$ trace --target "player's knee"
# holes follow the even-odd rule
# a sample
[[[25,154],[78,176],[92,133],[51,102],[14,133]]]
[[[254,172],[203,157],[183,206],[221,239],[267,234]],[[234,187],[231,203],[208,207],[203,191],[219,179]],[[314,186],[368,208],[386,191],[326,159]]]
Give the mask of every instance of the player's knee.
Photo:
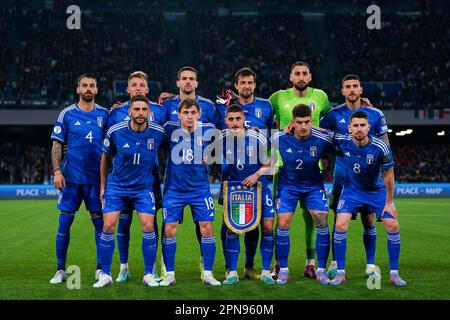
[[[111,221],[104,221],[103,226],[103,231],[108,232],[114,232],[115,228],[115,223]]]
[[[200,225],[200,229],[202,236],[206,237],[210,237],[213,236],[213,230],[212,223],[208,222],[204,223],[199,223]]]
[[[290,221],[288,219],[280,218],[280,215],[277,222],[277,226],[280,228],[285,229],[290,227]]]
[[[176,226],[170,223],[166,223],[164,226],[164,236],[168,238],[172,238],[176,236]]]
[[[385,226],[386,231],[390,233],[394,233],[399,231],[399,225],[397,220],[393,219],[384,219],[383,222]]]
[[[338,232],[346,232],[348,229],[348,223],[345,221],[339,221],[339,219],[338,219],[335,224],[335,230]]]
[[[154,230],[154,223],[150,221],[142,223],[142,230],[145,232],[149,232]]]
[[[273,232],[273,219],[264,219],[263,222],[263,233],[269,233]]]
[[[327,227],[328,223],[328,212],[318,211],[311,211],[311,214],[315,224],[317,228],[323,228]]]

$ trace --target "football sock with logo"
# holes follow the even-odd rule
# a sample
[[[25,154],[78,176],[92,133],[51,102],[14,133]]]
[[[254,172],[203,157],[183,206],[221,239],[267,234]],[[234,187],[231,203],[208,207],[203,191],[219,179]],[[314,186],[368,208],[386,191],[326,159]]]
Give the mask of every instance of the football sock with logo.
[[[346,255],[347,243],[347,232],[341,232],[335,231],[334,240],[335,253],[336,253],[337,266],[338,270],[345,270]]]
[[[377,235],[376,228],[377,227],[373,226],[369,228],[364,228],[363,235],[363,241],[366,252],[366,258],[367,264],[374,264],[375,259],[376,245],[376,241]]]
[[[390,267],[391,270],[398,270],[398,265],[400,253],[400,232],[389,233],[388,231],[387,236],[387,242],[388,252]]]
[[[321,228],[317,227],[316,230],[317,234],[316,239],[316,246],[318,262],[318,268],[326,268],[326,265],[328,258],[330,246],[330,240],[329,231],[328,227]]]
[[[226,252],[227,260],[229,264],[229,271],[236,271],[237,269],[237,264],[240,251],[240,244],[239,235],[233,232],[229,231],[226,233],[225,248]]]
[[[214,264],[216,249],[216,244],[214,236],[210,236],[212,237],[202,237],[201,240],[201,251],[203,259],[204,267],[204,271],[212,271],[213,264]]]
[[[114,250],[115,245],[114,238],[114,233],[112,232],[107,232],[103,231],[101,235],[100,242],[100,251],[102,270],[104,274],[110,275],[111,273],[111,266]]]
[[[276,237],[276,245],[278,256],[278,260],[281,268],[287,268],[288,266],[288,259],[290,248],[290,241],[289,234],[290,228],[285,228],[285,229],[278,227],[277,226]]]
[[[273,255],[274,245],[274,237],[272,232],[267,232],[269,233],[263,233],[263,234],[260,245],[260,252],[262,260],[262,269],[265,270],[270,270],[270,267]]]
[[[96,269],[101,269],[100,251],[100,247],[99,245],[100,241],[100,237],[103,229],[103,218],[100,214],[100,216],[95,216],[91,217],[91,220],[94,226],[95,230],[95,234],[96,252],[96,260],[97,262]]]
[[[154,231],[150,231],[146,232],[142,232],[142,252],[144,260],[144,275],[149,274],[153,272],[153,268],[156,258],[156,245],[157,239]]]
[[[74,218],[74,214],[66,212],[60,211],[59,218],[59,222],[58,229],[56,237],[56,248],[57,266],[57,270],[65,270],[67,255],[68,248],[70,241],[70,228],[73,222]]]
[[[130,229],[132,221],[132,213],[121,213],[119,219],[117,235],[117,240],[120,262],[122,265],[128,263],[129,250],[130,234]]]

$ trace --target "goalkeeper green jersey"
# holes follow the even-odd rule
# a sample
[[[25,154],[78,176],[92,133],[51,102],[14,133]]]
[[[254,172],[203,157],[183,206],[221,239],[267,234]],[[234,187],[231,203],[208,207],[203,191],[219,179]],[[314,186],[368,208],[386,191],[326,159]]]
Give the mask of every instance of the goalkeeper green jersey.
[[[286,90],[280,90],[272,94],[269,99],[272,105],[276,121],[280,122],[280,129],[283,129],[292,119],[292,111],[295,106],[299,104],[306,104],[311,108],[313,125],[318,126],[321,118],[330,111],[331,107],[327,96],[324,91],[312,87],[308,87],[305,97],[300,97],[294,93],[293,88],[290,88]]]

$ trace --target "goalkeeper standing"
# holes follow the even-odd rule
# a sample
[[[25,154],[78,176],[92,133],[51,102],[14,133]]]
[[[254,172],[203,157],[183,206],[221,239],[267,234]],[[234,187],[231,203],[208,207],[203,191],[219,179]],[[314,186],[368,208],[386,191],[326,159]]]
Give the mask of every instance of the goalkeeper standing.
[[[311,110],[311,117],[314,126],[319,126],[320,118],[330,111],[331,107],[327,96],[324,91],[309,86],[312,76],[309,65],[305,62],[301,61],[297,61],[291,66],[290,80],[292,83],[293,87],[285,90],[280,90],[272,94],[269,99],[273,107],[275,118],[275,126],[282,130],[291,123],[292,117],[292,111],[295,106],[299,104],[305,104],[309,106]],[[312,279],[316,279],[315,260],[315,230],[314,223],[310,215],[303,202],[300,202],[305,223],[306,261],[306,265],[304,271],[304,276]],[[277,279],[280,268],[277,260],[275,266],[272,276]],[[276,189],[277,176],[275,176],[274,189]]]

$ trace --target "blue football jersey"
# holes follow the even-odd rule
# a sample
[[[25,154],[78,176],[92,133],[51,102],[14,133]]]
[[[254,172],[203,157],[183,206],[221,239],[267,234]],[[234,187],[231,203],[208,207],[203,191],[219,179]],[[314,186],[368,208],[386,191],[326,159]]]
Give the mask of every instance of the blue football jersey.
[[[124,121],[113,126],[109,129],[103,142],[102,150],[106,153],[111,153],[113,157],[112,166],[107,179],[106,192],[139,191],[139,190],[152,189],[154,178],[152,174],[152,169],[157,162],[158,156],[158,150],[165,140],[165,133],[162,127],[154,123],[148,122],[148,126],[145,131],[139,133],[132,130],[130,126],[130,121]]]
[[[100,181],[100,165],[102,141],[105,133],[109,115],[108,110],[96,104],[92,111],[88,112],[81,109],[75,103],[61,111],[55,124],[51,135],[51,139],[67,145],[68,149],[62,161],[61,170],[64,177],[67,182],[82,184],[98,184]]]
[[[201,112],[201,118],[198,120],[204,123],[211,123],[217,127],[219,123],[218,115],[216,109],[214,105],[210,100],[200,96],[196,96],[196,102],[199,104]],[[163,105],[168,114],[169,121],[175,122],[179,122],[178,113],[178,105],[180,104],[181,100],[180,96],[178,95],[172,98],[164,100]]]
[[[242,181],[260,169],[261,167],[268,159],[266,152],[267,150],[267,140],[264,135],[251,129],[246,130],[245,137],[241,138],[234,137],[231,131],[227,129],[222,131],[221,137],[217,142],[220,146],[222,150],[222,161],[221,165],[222,173],[222,180],[227,181]],[[260,181],[267,184],[267,177],[261,177]]]
[[[207,147],[214,139],[209,138],[211,134],[214,135],[216,131],[215,126],[210,123],[204,123],[198,122],[198,128],[191,134],[183,130],[179,122],[168,121],[164,126],[168,140],[167,163],[164,186],[164,191],[172,190],[185,193],[194,192],[209,192],[208,165],[205,163],[204,152]]]
[[[131,118],[128,113],[129,109],[129,105],[130,101],[121,104],[117,109],[111,110],[107,127],[108,129],[112,126],[116,124],[121,122],[130,120]],[[168,121],[168,115],[164,107],[154,102],[150,102],[149,106],[150,110],[148,118],[149,122],[155,123],[161,126]]]
[[[343,156],[343,165],[347,173],[346,179],[344,183],[344,188],[349,187],[355,188],[361,190],[372,190],[384,188],[385,186],[381,176],[381,171],[386,170],[394,166],[393,156],[390,147],[381,139],[370,135],[370,141],[365,147],[359,147],[354,143],[350,134],[344,134],[335,133],[333,139]]]
[[[272,106],[269,100],[261,98],[255,97],[252,103],[246,104],[240,104],[238,99],[232,101],[232,103],[241,106],[244,112],[246,118],[245,127],[256,127],[259,129],[265,129],[270,130],[273,126],[274,118]],[[220,116],[220,129],[226,129],[225,118],[227,106],[223,104],[218,104],[217,102],[216,107]]]
[[[326,129],[330,130],[337,133],[345,134],[349,133],[348,126],[350,123],[350,117],[353,113],[357,111],[361,111],[365,112],[368,116],[368,121],[371,127],[369,134],[379,137],[382,136],[388,132],[388,127],[386,123],[385,117],[382,111],[376,108],[372,107],[366,107],[362,106],[355,110],[350,109],[345,103],[334,108],[327,113],[320,121],[320,127]]]
[[[280,171],[278,185],[279,187],[288,186],[294,186],[305,189],[317,187],[319,184],[323,189],[323,180],[318,163],[323,154],[331,152],[335,149],[332,140],[328,134],[320,132],[320,131],[312,127],[310,137],[304,140],[297,139],[294,135],[289,134],[285,134],[281,131],[275,133],[272,139],[272,148],[278,148],[278,164]]]

